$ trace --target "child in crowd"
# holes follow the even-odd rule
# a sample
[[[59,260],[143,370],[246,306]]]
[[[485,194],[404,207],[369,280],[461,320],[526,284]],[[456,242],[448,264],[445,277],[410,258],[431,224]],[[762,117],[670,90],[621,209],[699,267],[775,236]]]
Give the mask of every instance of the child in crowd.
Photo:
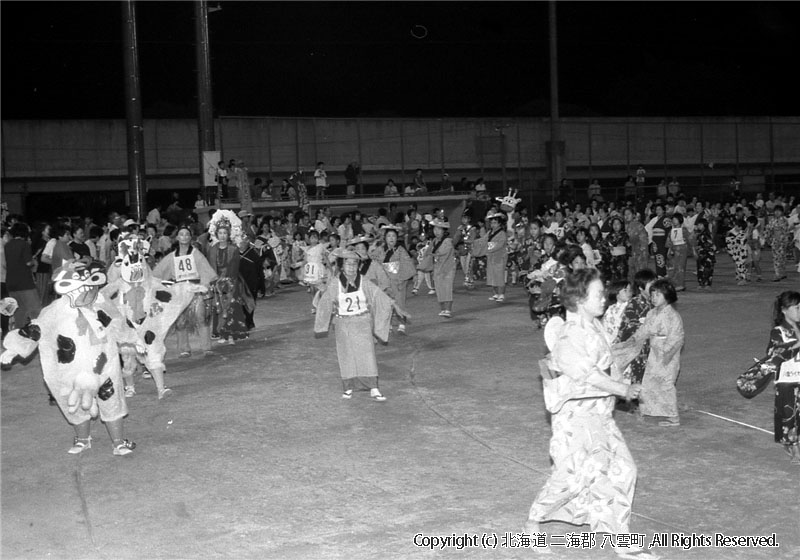
[[[432,295],[436,293],[431,280],[431,273],[433,270],[433,257],[431,253],[432,246],[429,241],[425,239],[424,232],[421,236],[421,241],[417,243],[416,247],[417,273],[412,290],[412,294],[417,295],[421,285],[424,280],[429,290],[427,295]]]
[[[316,308],[313,303],[317,297],[317,292],[320,291],[326,274],[326,269],[325,264],[327,260],[327,244],[320,243],[319,238],[319,233],[312,229],[308,235],[308,245],[302,248],[305,257],[303,267],[303,282],[309,287],[312,304],[311,314],[316,313]]]
[[[759,227],[758,218],[754,215],[749,215],[746,220],[747,225],[746,234],[747,244],[749,248],[750,264],[749,269],[747,274],[748,280],[752,280],[754,274],[758,282],[762,281],[762,273],[760,265],[761,255],[761,251],[763,244],[763,236]]]
[[[623,279],[612,282],[608,289],[607,294],[609,305],[604,314],[602,320],[603,325],[609,336],[609,339],[613,342],[617,342],[624,312],[626,307],[631,299],[633,294],[633,290],[631,282],[626,279]]]
[[[506,278],[506,282],[512,285],[516,285],[519,275],[520,270],[518,260],[521,249],[521,244],[520,239],[524,232],[524,225],[520,224],[521,230],[517,226],[515,233],[508,234],[506,247],[507,257]]]
[[[716,250],[712,234],[708,231],[708,221],[704,218],[698,218],[695,222],[694,251],[697,269],[697,278],[700,289],[710,290],[712,282],[714,269],[716,258],[715,254]]]
[[[304,262],[304,251],[306,247],[306,243],[303,234],[298,231],[293,234],[293,242],[290,249],[290,267],[295,278],[301,285],[306,286],[302,279],[302,269]]]
[[[775,275],[773,282],[778,282],[787,278],[785,266],[792,237],[791,227],[787,219],[784,215],[784,209],[782,205],[775,205],[773,209],[774,216],[767,226],[765,233],[765,240],[770,246],[772,250],[774,271]]]
[[[725,237],[727,249],[735,265],[735,277],[739,286],[746,284],[747,273],[748,269],[748,249],[746,233],[746,223],[742,220],[737,220]]]
[[[650,345],[640,397],[640,410],[643,416],[664,417],[657,424],[662,427],[678,427],[680,424],[675,383],[680,372],[681,361],[680,356],[684,341],[684,331],[682,319],[674,307],[677,297],[677,292],[669,279],[659,279],[654,282],[650,289],[652,308],[648,313],[642,326],[630,340],[629,344],[641,345],[648,340]]]

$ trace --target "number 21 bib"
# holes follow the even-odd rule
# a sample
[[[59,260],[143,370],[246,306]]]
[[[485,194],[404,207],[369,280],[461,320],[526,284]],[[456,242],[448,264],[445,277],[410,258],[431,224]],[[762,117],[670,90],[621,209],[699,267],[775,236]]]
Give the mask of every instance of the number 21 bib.
[[[361,288],[354,292],[344,292],[340,285],[340,289],[338,299],[338,314],[341,316],[353,316],[362,314],[368,310],[365,294]]]

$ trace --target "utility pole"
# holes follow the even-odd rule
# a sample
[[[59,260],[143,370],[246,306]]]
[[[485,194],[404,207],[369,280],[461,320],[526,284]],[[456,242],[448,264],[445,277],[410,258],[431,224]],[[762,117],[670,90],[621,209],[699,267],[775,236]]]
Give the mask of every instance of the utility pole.
[[[128,157],[128,179],[130,199],[130,212],[138,222],[146,217],[145,203],[146,183],[142,110],[140,86],[136,22],[136,9],[134,0],[122,0],[123,49],[125,82],[127,147]]]
[[[556,0],[549,0],[548,7],[549,37],[550,94],[550,140],[547,147],[548,163],[548,177],[551,183],[551,191],[554,195],[564,173],[564,161],[565,147],[561,139],[559,108],[558,82],[557,41]]]
[[[208,6],[206,0],[198,0],[194,4],[196,48],[197,84],[198,114],[199,182],[200,191],[207,200],[206,194],[205,171],[209,165],[216,166],[217,161],[209,162],[204,160],[204,152],[215,152],[215,145],[210,56],[210,46],[208,24]]]

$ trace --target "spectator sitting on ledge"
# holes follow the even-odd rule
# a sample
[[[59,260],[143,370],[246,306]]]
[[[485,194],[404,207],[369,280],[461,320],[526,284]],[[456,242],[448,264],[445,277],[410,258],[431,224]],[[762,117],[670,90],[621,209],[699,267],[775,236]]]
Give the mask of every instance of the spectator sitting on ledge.
[[[394,197],[399,196],[398,189],[393,180],[394,179],[389,179],[385,187],[384,192],[384,196],[390,197]]]

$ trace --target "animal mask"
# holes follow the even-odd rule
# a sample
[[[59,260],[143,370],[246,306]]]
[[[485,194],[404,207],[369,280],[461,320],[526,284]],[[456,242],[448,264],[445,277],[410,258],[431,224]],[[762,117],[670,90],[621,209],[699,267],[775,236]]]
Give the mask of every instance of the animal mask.
[[[118,266],[120,275],[123,280],[128,283],[136,283],[143,282],[146,278],[146,273],[149,269],[146,259],[151,245],[148,241],[137,236],[133,236],[119,241],[118,245],[119,251],[118,256],[115,261],[115,266]]]
[[[80,261],[70,263],[57,269],[53,275],[54,287],[55,292],[69,298],[71,308],[89,306],[94,302],[100,289],[107,281],[106,275],[101,265],[95,262],[89,264]]]

